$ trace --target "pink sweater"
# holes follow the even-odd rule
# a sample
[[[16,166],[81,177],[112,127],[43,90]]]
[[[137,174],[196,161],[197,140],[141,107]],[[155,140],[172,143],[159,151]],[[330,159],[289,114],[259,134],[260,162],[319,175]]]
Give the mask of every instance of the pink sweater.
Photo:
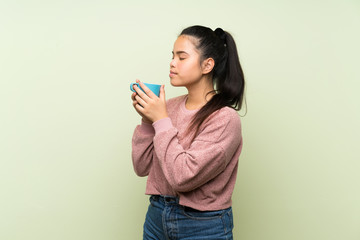
[[[218,210],[227,208],[232,205],[231,198],[236,180],[238,161],[242,147],[242,140],[240,118],[236,111],[229,107],[225,107],[215,112],[202,125],[198,135],[192,143],[191,138],[186,132],[188,125],[197,110],[187,110],[185,107],[186,95],[167,100],[167,107],[169,118],[162,119],[151,124],[143,123],[137,126],[134,132],[132,142],[132,155],[134,170],[138,176],[148,176],[146,190],[146,194],[157,195],[178,196],[182,205],[203,211],[208,210]]]

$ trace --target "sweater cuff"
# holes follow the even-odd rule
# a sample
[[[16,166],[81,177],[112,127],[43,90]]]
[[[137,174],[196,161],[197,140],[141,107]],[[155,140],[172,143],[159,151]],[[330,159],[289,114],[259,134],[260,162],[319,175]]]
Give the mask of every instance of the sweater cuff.
[[[141,132],[145,134],[153,134],[151,135],[155,134],[155,132],[153,127],[151,123],[149,123],[142,121],[140,127]]]
[[[157,121],[152,124],[152,125],[154,128],[156,133],[160,133],[161,132],[166,131],[173,127],[172,123],[169,117],[165,118],[164,118]]]

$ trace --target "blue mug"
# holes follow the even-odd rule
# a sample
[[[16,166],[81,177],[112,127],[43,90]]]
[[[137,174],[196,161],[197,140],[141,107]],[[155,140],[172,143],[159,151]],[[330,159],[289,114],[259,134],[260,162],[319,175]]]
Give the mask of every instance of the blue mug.
[[[160,92],[161,85],[156,84],[144,83],[142,84],[146,85],[155,95],[157,95],[159,98]],[[144,93],[145,91],[141,88],[139,83],[131,83],[130,86],[130,90],[134,92],[136,92],[134,88],[133,90],[133,85],[137,85]]]

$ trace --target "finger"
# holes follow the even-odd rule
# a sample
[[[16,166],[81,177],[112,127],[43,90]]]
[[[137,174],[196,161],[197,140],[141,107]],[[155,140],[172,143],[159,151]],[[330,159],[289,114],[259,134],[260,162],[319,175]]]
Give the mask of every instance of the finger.
[[[139,83],[141,87],[149,98],[152,98],[157,97],[146,85],[141,82],[139,82]]]
[[[133,106],[136,110],[136,105],[140,104],[137,102],[139,101],[134,100],[132,103]]]
[[[131,98],[134,102],[135,98],[135,96],[138,94],[135,92],[133,92],[131,96]]]
[[[165,88],[164,90],[165,86],[166,85],[162,85],[160,89],[160,93],[159,96],[162,101],[165,101],[166,100],[165,95]]]
[[[137,95],[136,94],[135,99],[138,103],[139,104],[142,106],[144,106],[148,103],[139,96]]]
[[[143,116],[143,113],[144,109],[142,105],[138,103],[135,105],[134,106],[135,110],[141,115]]]
[[[136,100],[134,100],[132,104],[133,104],[134,109],[141,115],[143,116],[142,112],[144,109],[142,105]]]
[[[135,106],[138,102],[135,97],[137,96],[135,94],[133,101],[133,105]]]
[[[149,98],[146,93],[144,93],[137,85],[133,85],[135,86],[133,87],[137,94],[137,96],[141,96],[139,97],[145,100]]]

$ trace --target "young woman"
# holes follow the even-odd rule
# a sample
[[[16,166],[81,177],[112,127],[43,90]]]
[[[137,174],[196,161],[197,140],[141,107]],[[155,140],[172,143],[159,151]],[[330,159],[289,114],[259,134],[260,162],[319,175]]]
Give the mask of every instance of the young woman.
[[[241,109],[245,82],[235,43],[231,35],[219,28],[214,31],[209,28],[201,26],[193,26],[183,30],[174,44],[170,66],[170,78],[172,86],[182,86],[187,88],[188,94],[174,98],[166,101],[164,87],[162,85],[159,98],[154,94],[143,84],[137,80],[145,93],[135,86],[136,93],[132,93],[133,106],[142,118],[142,122],[134,131],[132,142],[132,155],[134,170],[138,176],[148,176],[146,190],[146,194],[150,195],[150,203],[144,225],[143,238],[160,240],[165,239],[232,239],[233,220],[231,198],[235,183],[237,173],[238,161],[242,147],[242,140],[240,120],[237,110]]]

